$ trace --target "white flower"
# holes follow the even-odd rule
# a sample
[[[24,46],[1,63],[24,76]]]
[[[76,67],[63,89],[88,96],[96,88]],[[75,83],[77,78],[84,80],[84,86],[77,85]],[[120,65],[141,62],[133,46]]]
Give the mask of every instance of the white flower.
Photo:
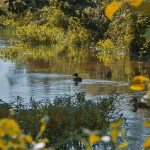
[[[107,143],[108,142],[110,142],[110,137],[108,136],[102,136],[101,138],[101,142],[102,141]]]
[[[37,143],[34,145],[32,150],[40,150],[45,147],[45,143],[43,142],[39,143]]]

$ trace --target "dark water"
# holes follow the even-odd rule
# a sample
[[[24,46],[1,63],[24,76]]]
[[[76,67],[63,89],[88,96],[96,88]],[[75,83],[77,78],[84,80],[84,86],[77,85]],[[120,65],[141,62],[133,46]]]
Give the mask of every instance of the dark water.
[[[128,88],[129,82],[134,75],[141,73],[147,75],[150,71],[150,63],[138,62],[130,61],[126,58],[122,59],[118,61],[115,60],[111,62],[103,62],[95,58],[94,54],[87,51],[82,51],[77,53],[73,52],[71,54],[59,55],[49,55],[46,53],[49,49],[49,47],[38,47],[33,49],[33,53],[27,57],[23,60],[20,60],[17,64],[12,62],[8,60],[0,59],[0,98],[6,101],[13,100],[16,96],[20,96],[24,98],[27,103],[28,99],[32,96],[38,100],[44,98],[54,99],[55,96],[63,95],[65,94],[72,95],[77,92],[85,91],[88,98],[92,98],[98,96],[106,95],[108,92],[115,91],[126,95],[122,102],[121,111],[127,119],[127,125],[124,127],[127,129],[127,133],[130,139],[129,140],[130,142],[129,149],[134,150],[141,150],[143,141],[150,134],[150,130],[143,127],[143,122],[150,118],[150,111],[141,109],[134,113],[132,110],[132,106],[129,101],[130,101],[130,96],[131,94]],[[72,74],[77,71],[83,79],[83,82],[76,87],[72,79]],[[7,36],[3,36],[6,34],[0,34],[0,48],[8,47],[8,40]],[[34,57],[30,56],[34,54]]]

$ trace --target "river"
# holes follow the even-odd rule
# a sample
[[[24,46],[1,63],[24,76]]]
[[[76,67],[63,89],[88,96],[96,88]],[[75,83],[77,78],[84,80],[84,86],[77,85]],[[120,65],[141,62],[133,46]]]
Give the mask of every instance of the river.
[[[150,70],[150,62],[145,62],[131,61],[128,59],[122,59],[119,63],[118,61],[114,61],[109,64],[101,61],[94,57],[93,55],[86,52],[78,56],[78,54],[73,54],[70,56],[60,55],[55,56],[51,55],[51,56],[44,55],[44,52],[49,47],[37,47],[34,54],[38,57],[31,59],[29,57],[23,61],[21,59],[19,62],[15,63],[9,60],[4,59],[0,58],[0,99],[1,99],[7,102],[12,101],[17,97],[15,96],[20,96],[24,98],[25,102],[28,102],[29,98],[32,97],[38,100],[45,98],[53,99],[57,96],[68,95],[72,95],[78,92],[86,92],[87,98],[92,98],[105,95],[109,92],[113,91],[117,91],[118,93],[126,95],[122,101],[122,105],[120,111],[127,119],[125,128],[130,139],[129,142],[129,150],[141,150],[143,141],[150,133],[150,129],[144,128],[142,123],[146,120],[150,118],[150,110],[139,109],[136,113],[132,111],[132,106],[130,103],[130,96],[132,95],[128,88],[129,83],[133,76],[137,73],[148,74]],[[0,34],[0,48],[8,47],[9,42],[9,38],[4,34]],[[83,79],[82,83],[77,86],[74,85],[72,74],[77,71]],[[39,51],[44,51],[43,52],[39,53]]]

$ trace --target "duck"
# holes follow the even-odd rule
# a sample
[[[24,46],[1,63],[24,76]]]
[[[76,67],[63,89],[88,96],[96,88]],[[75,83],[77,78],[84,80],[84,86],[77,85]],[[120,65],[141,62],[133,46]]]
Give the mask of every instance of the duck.
[[[142,101],[138,101],[138,98],[137,97],[133,97],[131,101],[132,103],[133,101],[133,112],[135,112],[139,109],[138,108],[146,109],[150,109],[150,107],[147,103]]]
[[[73,76],[74,77],[73,80],[75,84],[76,87],[80,81],[81,82],[82,82],[82,78],[80,77],[79,77],[78,73],[74,73]]]

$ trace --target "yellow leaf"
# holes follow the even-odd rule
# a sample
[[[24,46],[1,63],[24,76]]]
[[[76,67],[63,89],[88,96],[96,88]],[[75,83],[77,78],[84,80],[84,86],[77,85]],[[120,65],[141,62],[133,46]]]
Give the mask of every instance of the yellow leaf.
[[[125,2],[126,2],[132,6],[137,7],[139,7],[143,2],[143,0],[125,0]]]
[[[96,143],[100,141],[101,137],[100,139],[100,136],[94,135],[90,135],[89,137],[89,141],[91,145]]]
[[[114,1],[109,4],[108,5],[105,10],[105,15],[108,19],[112,20],[112,18],[115,13],[122,5],[122,3],[117,1]]]
[[[144,149],[146,149],[150,148],[150,137],[147,137],[146,140],[145,140],[143,145]]]
[[[119,132],[118,129],[115,129],[111,130],[111,137],[113,142],[116,143],[117,141]]]
[[[122,118],[118,120],[112,122],[110,126],[110,129],[116,129],[120,127],[124,121],[124,119]]]
[[[119,150],[120,149],[123,149],[128,147],[128,142],[124,142],[118,145]]]
[[[146,127],[150,127],[150,121],[146,121],[148,122],[144,122],[144,126]]]
[[[46,129],[46,124],[42,124],[40,128],[40,133],[43,133]]]

